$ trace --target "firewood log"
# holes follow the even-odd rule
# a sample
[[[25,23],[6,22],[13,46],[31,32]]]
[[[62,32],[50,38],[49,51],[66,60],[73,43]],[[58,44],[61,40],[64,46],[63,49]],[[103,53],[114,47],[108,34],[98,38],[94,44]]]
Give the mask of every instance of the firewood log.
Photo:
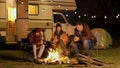
[[[80,54],[76,54],[78,55],[75,55],[76,59],[81,62],[88,64],[92,64],[96,65],[101,66],[109,64],[113,64],[112,63],[108,63],[100,60],[94,59],[96,58],[91,58],[91,57]]]

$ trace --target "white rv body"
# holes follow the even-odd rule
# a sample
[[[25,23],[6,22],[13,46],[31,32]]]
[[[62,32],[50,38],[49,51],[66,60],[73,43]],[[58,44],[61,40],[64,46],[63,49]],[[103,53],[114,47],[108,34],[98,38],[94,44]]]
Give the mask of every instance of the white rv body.
[[[0,32],[2,35],[7,37],[7,42],[14,42],[21,41],[22,38],[26,38],[29,32],[34,29],[34,28],[39,27],[43,30],[43,33],[42,33],[44,37],[42,38],[45,40],[50,41],[50,38],[55,29],[55,26],[57,22],[61,23],[62,26],[64,31],[68,33],[68,35],[72,35],[74,31],[74,26],[70,25],[64,15],[63,16],[62,12],[70,11],[74,11],[76,9],[76,5],[75,0],[10,0],[12,1],[11,5],[12,4],[16,3],[17,4],[12,6],[15,7],[16,5],[16,17],[15,24],[11,26],[14,27],[15,30],[14,31],[15,33],[11,35],[8,33],[11,32],[7,29],[12,29],[8,27],[9,22],[8,24],[7,22],[9,21],[7,15],[8,17],[7,11],[8,13],[7,8],[8,10],[7,5],[9,0],[3,1],[5,0],[1,0],[0,3],[0,9],[4,9],[0,11]],[[37,5],[38,7],[38,13],[36,14],[29,14],[28,11],[29,13],[28,7],[29,9],[29,5]],[[63,18],[64,22],[65,23],[58,21],[54,21],[55,19],[55,15],[61,16]]]
[[[6,36],[6,31],[5,33],[6,29],[6,12],[5,14],[6,10],[6,4],[4,0],[1,0],[0,3],[0,10],[1,8],[0,15],[0,32],[2,36]]]

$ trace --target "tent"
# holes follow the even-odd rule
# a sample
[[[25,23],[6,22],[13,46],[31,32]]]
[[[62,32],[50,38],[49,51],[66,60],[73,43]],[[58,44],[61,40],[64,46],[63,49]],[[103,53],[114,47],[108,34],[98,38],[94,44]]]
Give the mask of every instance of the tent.
[[[112,45],[112,39],[109,33],[105,30],[101,28],[95,28],[91,30],[93,34],[97,39],[96,48],[99,49],[105,49],[110,48],[110,45]]]

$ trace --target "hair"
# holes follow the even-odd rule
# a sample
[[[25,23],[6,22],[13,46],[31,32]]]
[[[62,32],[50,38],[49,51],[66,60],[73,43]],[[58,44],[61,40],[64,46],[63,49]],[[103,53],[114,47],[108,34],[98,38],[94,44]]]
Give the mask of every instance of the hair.
[[[35,28],[32,32],[34,33],[39,32],[42,30],[39,28]]]
[[[60,23],[57,23],[56,25],[56,29],[54,33],[54,35],[60,35],[63,33],[62,27]],[[60,27],[61,29],[59,34],[58,34],[57,27]]]
[[[82,25],[84,23],[80,21],[78,21],[77,20],[76,25]]]
[[[60,23],[57,23],[56,25],[56,29],[57,27],[61,27],[62,30],[62,27]]]

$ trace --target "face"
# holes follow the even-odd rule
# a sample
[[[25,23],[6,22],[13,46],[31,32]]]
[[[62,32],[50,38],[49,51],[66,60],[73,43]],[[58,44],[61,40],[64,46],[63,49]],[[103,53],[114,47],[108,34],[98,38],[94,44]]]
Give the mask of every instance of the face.
[[[83,25],[82,24],[80,25],[76,25],[77,30],[81,32],[83,31]]]
[[[61,31],[61,27],[59,25],[57,28],[58,33],[59,32]]]
[[[38,32],[36,32],[36,36],[39,36],[41,34]]]

